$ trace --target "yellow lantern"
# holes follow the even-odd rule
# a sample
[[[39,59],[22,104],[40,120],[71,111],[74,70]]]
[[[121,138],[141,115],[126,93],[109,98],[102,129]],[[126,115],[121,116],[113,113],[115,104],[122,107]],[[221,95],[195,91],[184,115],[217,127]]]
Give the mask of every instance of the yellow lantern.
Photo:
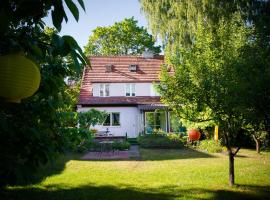
[[[20,103],[21,99],[23,99],[32,96],[36,92],[39,87],[40,83],[40,72],[38,68],[32,61],[21,55],[17,54],[8,55],[0,56],[0,97],[4,98],[9,102]]]

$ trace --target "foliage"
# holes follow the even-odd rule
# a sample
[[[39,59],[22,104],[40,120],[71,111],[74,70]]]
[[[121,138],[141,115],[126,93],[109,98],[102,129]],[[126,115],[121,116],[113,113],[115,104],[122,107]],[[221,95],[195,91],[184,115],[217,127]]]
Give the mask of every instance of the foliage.
[[[269,130],[269,100],[270,88],[268,83],[270,79],[269,60],[269,39],[270,33],[269,22],[270,16],[269,7],[270,1],[171,1],[167,0],[157,3],[147,0],[140,0],[154,32],[161,35],[166,45],[167,63],[173,66],[175,74],[171,77],[164,66],[160,90],[164,100],[177,112],[179,117],[195,123],[203,123],[207,122],[218,124],[225,139],[225,143],[229,153],[230,169],[230,185],[234,185],[234,169],[233,160],[242,145],[236,142],[240,140],[239,134],[246,123],[257,124],[260,120],[264,125],[264,129]],[[238,148],[234,152],[231,144],[237,144]]]
[[[62,112],[58,113],[58,132],[63,136],[61,137],[66,138],[69,149],[75,150],[82,144],[86,141],[91,141],[94,133],[90,128],[92,126],[96,126],[94,125],[100,124],[105,120],[106,114],[105,112],[102,112],[95,109],[91,109],[85,112]]]
[[[99,141],[89,140],[85,140],[85,141],[81,143],[82,144],[78,146],[78,152],[82,153],[90,150],[91,151],[101,151],[101,145]],[[106,145],[102,147],[109,150],[117,150],[121,151],[128,150],[130,147],[130,143],[128,141],[124,140],[116,140],[118,141],[113,141],[113,143],[111,144],[106,144]]]
[[[111,26],[105,27],[98,27],[93,30],[93,34],[89,37],[89,41],[85,47],[85,53],[88,55],[140,55],[146,49],[152,50],[156,54],[161,53],[160,46],[154,46],[155,41],[153,37],[148,33],[146,29],[137,25],[138,22],[133,18],[127,18],[120,22],[117,22]]]
[[[35,62],[40,66],[41,78],[41,82],[40,87],[36,94],[30,98],[23,100],[21,104],[11,104],[6,102],[1,99],[0,124],[0,177],[1,175],[0,185],[11,184],[19,184],[32,177],[37,170],[39,166],[43,165],[49,161],[53,161],[58,154],[67,150],[70,138],[60,132],[58,125],[59,120],[57,114],[61,111],[68,111],[73,110],[75,96],[68,97],[67,87],[64,80],[68,76],[72,76],[84,66],[90,63],[75,40],[70,35],[60,36],[55,29],[46,28],[42,18],[51,12],[53,24],[58,31],[60,31],[63,19],[67,20],[66,14],[63,5],[64,1],[73,15],[78,21],[78,15],[77,8],[72,0],[64,0],[52,1],[42,0],[38,1],[34,0],[14,0],[12,1],[0,1],[0,55],[20,52],[24,54]],[[80,6],[84,8],[83,1],[79,0]],[[71,56],[71,61],[66,58]],[[69,99],[73,99],[73,104]]]
[[[164,134],[160,132],[155,132],[157,133],[147,134],[139,136],[138,141],[141,147],[146,148],[163,148],[170,149],[181,148],[184,146],[183,143],[182,139],[180,138],[178,134],[171,133],[167,134]]]
[[[208,27],[201,25],[202,22],[198,23],[196,38],[196,42],[192,48],[180,48],[179,51],[183,60],[175,60],[175,76],[170,76],[164,69],[161,83],[160,90],[165,102],[172,106],[176,113],[182,118],[192,122],[201,123],[208,122],[206,126],[219,122],[224,131],[228,119],[233,123],[234,128],[241,127],[241,120],[240,122],[242,104],[244,100],[239,96],[235,94],[244,92],[244,87],[246,87],[246,82],[240,79],[243,63],[243,59],[239,53],[244,45],[246,45],[246,39],[248,36],[248,31],[243,25],[237,14],[230,22],[221,21],[216,28],[215,36]],[[174,91],[175,86],[179,87],[179,92]]]
[[[223,148],[220,141],[218,141],[218,142],[212,139],[208,140],[203,140],[199,142],[199,145],[195,148],[199,148],[198,149],[206,151],[210,153],[218,153],[223,151]]]
[[[120,150],[121,151],[130,149],[130,143],[128,141],[122,140],[124,141],[115,141],[113,144],[113,149],[116,150]]]

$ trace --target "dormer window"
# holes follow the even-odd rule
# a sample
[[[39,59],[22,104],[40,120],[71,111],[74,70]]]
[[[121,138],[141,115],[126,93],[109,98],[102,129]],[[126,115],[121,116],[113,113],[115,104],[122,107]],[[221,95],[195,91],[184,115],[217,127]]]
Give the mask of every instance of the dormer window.
[[[136,72],[138,68],[138,65],[132,64],[133,65],[129,65],[129,71],[132,72]]]
[[[113,65],[111,64],[107,65],[105,65],[105,69],[107,69],[104,71],[108,72],[112,72],[113,68]]]

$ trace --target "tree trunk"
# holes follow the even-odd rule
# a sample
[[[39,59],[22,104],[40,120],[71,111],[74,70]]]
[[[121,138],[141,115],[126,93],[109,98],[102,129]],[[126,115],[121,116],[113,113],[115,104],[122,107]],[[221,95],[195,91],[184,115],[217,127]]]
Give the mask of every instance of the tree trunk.
[[[231,145],[231,139],[232,135],[229,133],[233,131],[231,124],[228,121],[228,130],[231,130],[224,133],[225,144],[227,148],[229,160],[229,186],[234,186],[235,182],[235,178],[234,163],[234,158],[240,149],[242,147],[237,147],[235,151],[233,151],[233,149]]]
[[[234,169],[234,155],[230,149],[229,151],[229,185],[232,186],[235,184],[235,180]]]
[[[261,147],[260,142],[256,137],[254,134],[252,135],[254,140],[256,144],[256,151],[259,155],[260,153],[260,149]]]

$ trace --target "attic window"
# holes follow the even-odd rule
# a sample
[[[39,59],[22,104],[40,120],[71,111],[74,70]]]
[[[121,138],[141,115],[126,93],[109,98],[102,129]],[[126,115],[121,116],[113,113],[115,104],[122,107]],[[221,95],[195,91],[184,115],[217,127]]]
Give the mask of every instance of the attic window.
[[[133,65],[129,65],[129,71],[132,72],[136,72],[138,68],[138,65],[132,64]]]
[[[107,65],[105,65],[106,71],[107,72],[112,72],[113,68],[113,65],[111,64]]]

